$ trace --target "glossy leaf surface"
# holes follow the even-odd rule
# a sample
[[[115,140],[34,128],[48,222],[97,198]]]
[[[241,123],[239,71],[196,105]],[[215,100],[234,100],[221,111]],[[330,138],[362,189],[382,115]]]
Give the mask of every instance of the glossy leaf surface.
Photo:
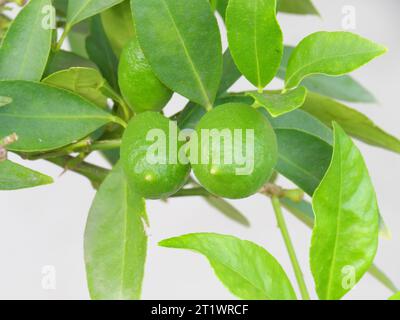
[[[51,48],[52,31],[46,18],[49,13],[49,8],[51,8],[51,0],[31,0],[23,9],[19,14],[10,27],[0,49],[0,80],[23,80],[36,81],[40,80],[45,69]]]
[[[313,231],[310,252],[310,264],[316,286],[316,290],[320,299],[336,300],[342,298],[361,278],[371,265],[375,256],[378,244],[379,212],[375,192],[367,169],[361,154],[352,141],[336,123],[334,129],[335,140],[332,161],[327,173],[314,195],[313,200],[313,207],[315,215],[315,225]]]
[[[386,52],[386,48],[369,40],[349,32],[317,32],[304,38],[294,50],[289,60],[285,82],[286,88],[293,88],[299,85],[304,78],[313,74],[323,74],[333,76],[339,76],[351,72]]]
[[[304,87],[299,87],[295,89],[282,94],[278,93],[274,94],[270,93],[249,93],[255,100],[256,104],[266,109],[273,117],[277,117],[290,112],[297,109],[301,107],[306,99],[307,91]]]
[[[302,108],[303,109],[329,126],[335,121],[349,134],[360,140],[369,144],[400,153],[400,140],[386,132],[374,123],[368,117],[356,110],[334,100],[314,93],[309,93],[306,100]]]
[[[222,50],[218,25],[207,0],[190,1],[184,0],[132,0],[131,3],[139,41],[144,52],[158,78],[171,89],[193,101],[207,107],[212,107],[220,83],[222,71]]]
[[[69,0],[68,4],[67,17],[67,23],[70,25],[74,25],[109,8],[123,1],[124,0]]]
[[[18,136],[18,141],[10,145],[8,149],[15,151],[35,152],[55,149],[72,143],[86,136],[100,127],[110,122],[116,121],[115,117],[92,104],[80,97],[66,90],[54,88],[44,84],[22,81],[2,81],[0,84],[0,95],[8,96],[12,98],[13,102],[0,108],[0,136],[4,137],[16,132]]]
[[[242,73],[252,84],[260,89],[264,88],[275,76],[279,68],[283,53],[283,37],[282,32],[276,18],[276,0],[256,0],[252,1],[244,0],[230,0],[226,14],[226,22],[228,34],[228,38],[230,50],[238,68]]]
[[[0,190],[15,190],[34,187],[53,183],[53,179],[50,177],[40,173],[32,170],[8,160],[0,161]]]
[[[278,10],[281,12],[293,14],[297,14],[306,15],[308,14],[313,15],[319,15],[318,11],[313,4],[311,0],[278,0]]]
[[[186,249],[195,251],[206,256],[218,277],[231,292],[240,298],[245,299],[274,300],[295,300],[296,296],[289,280],[283,269],[273,256],[268,253],[265,249],[249,241],[245,241],[231,236],[207,233],[200,233],[196,234],[190,234],[179,237],[163,240],[159,245],[170,248]]]
[[[85,240],[84,244],[86,269],[90,294],[92,299],[99,300],[131,300],[140,298],[147,250],[147,238],[144,227],[144,221],[146,220],[145,201],[129,188],[121,167],[117,165],[102,184],[94,200],[90,210],[85,232]]]

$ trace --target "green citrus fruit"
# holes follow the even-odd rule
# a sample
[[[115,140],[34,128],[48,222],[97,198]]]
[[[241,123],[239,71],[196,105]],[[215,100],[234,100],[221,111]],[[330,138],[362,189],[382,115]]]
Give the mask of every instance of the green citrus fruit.
[[[144,197],[150,199],[156,199],[165,198],[177,192],[185,183],[190,172],[190,164],[183,164],[177,160],[178,151],[181,144],[177,143],[177,147],[173,148],[169,138],[171,134],[174,135],[171,129],[176,128],[176,124],[171,121],[160,114],[156,112],[145,112],[135,116],[129,123],[122,140],[121,151],[121,159],[123,167],[129,183],[133,189]]]
[[[258,192],[271,176],[277,161],[277,142],[275,134],[268,120],[257,110],[247,105],[238,103],[230,103],[218,107],[209,112],[201,119],[196,128],[198,140],[198,151],[197,164],[191,157],[191,162],[195,175],[204,188],[216,195],[227,198],[238,199],[247,197]]]
[[[119,79],[119,85],[123,96],[135,113],[138,113],[146,111],[159,111],[163,109],[170,99],[173,92],[164,85],[155,75],[149,63],[145,57],[136,38],[125,47],[121,55],[120,59],[118,75]]]

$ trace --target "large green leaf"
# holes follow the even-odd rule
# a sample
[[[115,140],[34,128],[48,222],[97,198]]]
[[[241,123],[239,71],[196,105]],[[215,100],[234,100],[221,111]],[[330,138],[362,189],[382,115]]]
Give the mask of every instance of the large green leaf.
[[[22,10],[11,25],[2,43],[0,50],[0,80],[25,80],[36,81],[40,80],[45,69],[51,48],[52,28],[43,25],[46,13],[42,13],[46,5],[49,9],[51,5],[51,0],[31,0]]]
[[[283,53],[283,37],[282,32],[276,18],[276,0],[256,0],[252,1],[244,0],[230,0],[226,14],[226,22],[228,34],[229,46],[234,60],[238,68],[249,81],[261,90],[275,77],[280,65]]]
[[[74,67],[97,68],[96,64],[89,60],[74,53],[61,50],[51,54],[44,74],[44,78],[56,72]]]
[[[133,39],[135,35],[134,24],[130,7],[130,0],[124,0],[123,2],[105,11],[101,14],[101,18],[104,30],[108,38],[112,48],[117,57],[119,57],[123,49],[131,39]]]
[[[332,161],[326,175],[313,196],[313,207],[315,215],[315,225],[313,231],[310,252],[310,262],[319,298],[333,300],[342,298],[361,278],[371,265],[375,256],[378,244],[379,212],[375,192],[361,153],[339,125],[335,124],[334,129],[335,140]],[[346,280],[346,273],[350,278]],[[353,280],[350,275],[354,275]]]
[[[323,74],[333,76],[339,76],[350,72],[358,68],[386,52],[386,48],[369,40],[349,32],[317,32],[304,38],[294,50],[290,58],[287,69],[285,84],[287,88],[292,88],[298,86],[305,77],[314,74]]]
[[[315,74],[307,77],[300,83],[309,90],[327,96],[344,101],[370,103],[376,102],[376,99],[371,92],[370,92],[350,76],[349,75],[345,75],[333,77]],[[280,79],[284,80],[286,75],[286,71],[289,59],[295,47],[285,46],[284,53],[281,66],[277,74]]]
[[[0,96],[4,95],[13,99],[12,103],[0,108],[0,136],[4,137],[16,132],[18,136],[18,141],[10,145],[8,149],[15,151],[30,152],[36,152],[45,151],[58,148],[72,143],[86,136],[100,127],[110,122],[118,122],[117,118],[97,107],[86,100],[68,91],[52,87],[44,84],[22,81],[2,81],[0,84]]]
[[[167,239],[160,242],[160,246],[171,248],[187,249],[195,251],[206,256],[221,282],[234,294],[240,298],[245,299],[270,300],[295,300],[296,296],[289,280],[285,272],[275,258],[271,255],[263,248],[249,241],[241,240],[231,236],[208,233],[199,233],[186,235],[179,237]]]
[[[53,179],[50,177],[37,172],[20,165],[7,160],[4,161],[0,161],[0,190],[15,190],[34,187],[48,184],[53,183]]]
[[[107,86],[106,82],[98,70],[90,68],[73,68],[62,70],[52,74],[43,80],[42,82],[56,87],[66,89],[76,93],[99,106],[105,107],[107,104],[107,98],[102,91],[105,86]]]
[[[273,117],[277,117],[282,115],[293,111],[301,107],[304,103],[307,94],[307,90],[303,87],[299,87],[295,89],[288,91],[284,93],[260,93],[252,92],[248,94],[254,98],[257,105],[266,109]]]
[[[309,92],[302,108],[324,123],[329,126],[335,121],[349,134],[369,144],[390,150],[395,152],[400,153],[400,140],[384,131],[375,124],[367,117],[361,113],[327,97],[322,96],[314,93]]]
[[[103,183],[97,193],[89,213],[85,233],[84,250],[88,285],[90,293],[92,299],[101,300],[128,300],[140,298],[147,250],[147,238],[144,225],[146,219],[145,204],[144,200],[129,188],[121,166],[117,165]]]
[[[131,3],[139,41],[143,50],[155,73],[163,83],[176,92],[208,108],[212,107],[220,83],[222,71],[222,51],[220,35],[216,19],[213,15],[208,0],[189,1],[185,0],[132,0]]]
[[[67,17],[67,24],[71,26],[76,24],[109,8],[123,1],[124,0],[70,0],[68,4]]]
[[[278,9],[281,13],[282,12],[294,14],[298,14],[307,15],[307,14],[314,15],[319,15],[318,11],[313,4],[311,0],[278,0]]]
[[[103,76],[114,89],[118,89],[118,77],[117,73],[118,67],[118,60],[113,51],[105,33],[102,24],[100,17],[98,16],[91,19],[91,32],[90,36],[86,40],[86,49],[91,60],[95,62],[99,67],[101,71]]]
[[[400,300],[400,292],[398,292],[398,293],[390,297],[389,300]]]

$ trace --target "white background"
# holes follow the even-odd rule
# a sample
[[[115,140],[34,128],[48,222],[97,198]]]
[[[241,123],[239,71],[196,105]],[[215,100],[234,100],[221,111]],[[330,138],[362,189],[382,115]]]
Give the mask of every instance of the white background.
[[[0,192],[0,299],[88,299],[83,254],[83,235],[87,214],[95,193],[88,182],[76,174],[68,173],[60,177],[61,169],[43,161],[38,161],[27,165],[55,177],[54,185],[34,189],[12,192]],[[228,220],[200,199],[193,198],[171,200],[166,203],[154,201],[147,203],[151,222],[149,251],[143,290],[143,299],[229,299],[234,298],[216,278],[207,262],[203,257],[190,252],[161,248],[156,245],[158,241],[168,237],[194,232],[215,232],[233,235],[253,241],[263,246],[275,256],[287,271],[294,284],[295,280],[290,263],[272,212],[268,199],[260,196],[255,196],[249,199],[232,202],[251,220],[252,228],[244,228]],[[400,137],[399,118],[400,114],[398,101],[400,68],[400,22],[399,18],[400,4],[399,0],[314,0],[323,18],[280,15],[279,19],[284,30],[285,43],[294,45],[309,33],[319,30],[342,30],[343,6],[352,5],[356,8],[357,24],[355,32],[385,45],[390,49],[388,53],[355,73],[355,77],[374,92],[379,101],[376,105],[355,105],[388,131]],[[376,262],[400,287],[400,204],[399,199],[400,155],[359,144],[364,155],[378,194],[381,211],[393,234],[392,240],[381,240]],[[287,221],[310,290],[315,299],[313,283],[308,264],[308,251],[310,239],[310,230],[288,214]],[[367,274],[346,299],[385,299],[392,293]],[[48,265],[54,266],[56,271],[56,290],[45,290],[42,286],[42,269]],[[180,109],[186,101],[177,96],[168,108],[169,113]],[[241,80],[233,89],[242,90],[252,88],[245,80]],[[105,166],[104,160],[94,155],[90,160]],[[276,80],[272,85],[276,89],[282,84]]]

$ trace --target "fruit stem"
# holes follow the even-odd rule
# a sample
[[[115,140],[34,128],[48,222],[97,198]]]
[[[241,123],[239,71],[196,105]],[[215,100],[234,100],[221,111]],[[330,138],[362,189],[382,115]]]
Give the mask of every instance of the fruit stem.
[[[291,240],[282,211],[280,201],[276,195],[271,198],[273,208],[276,216],[277,222],[279,227],[287,249],[290,258],[295,274],[299,287],[303,300],[310,300],[310,298],[299,263]]]

